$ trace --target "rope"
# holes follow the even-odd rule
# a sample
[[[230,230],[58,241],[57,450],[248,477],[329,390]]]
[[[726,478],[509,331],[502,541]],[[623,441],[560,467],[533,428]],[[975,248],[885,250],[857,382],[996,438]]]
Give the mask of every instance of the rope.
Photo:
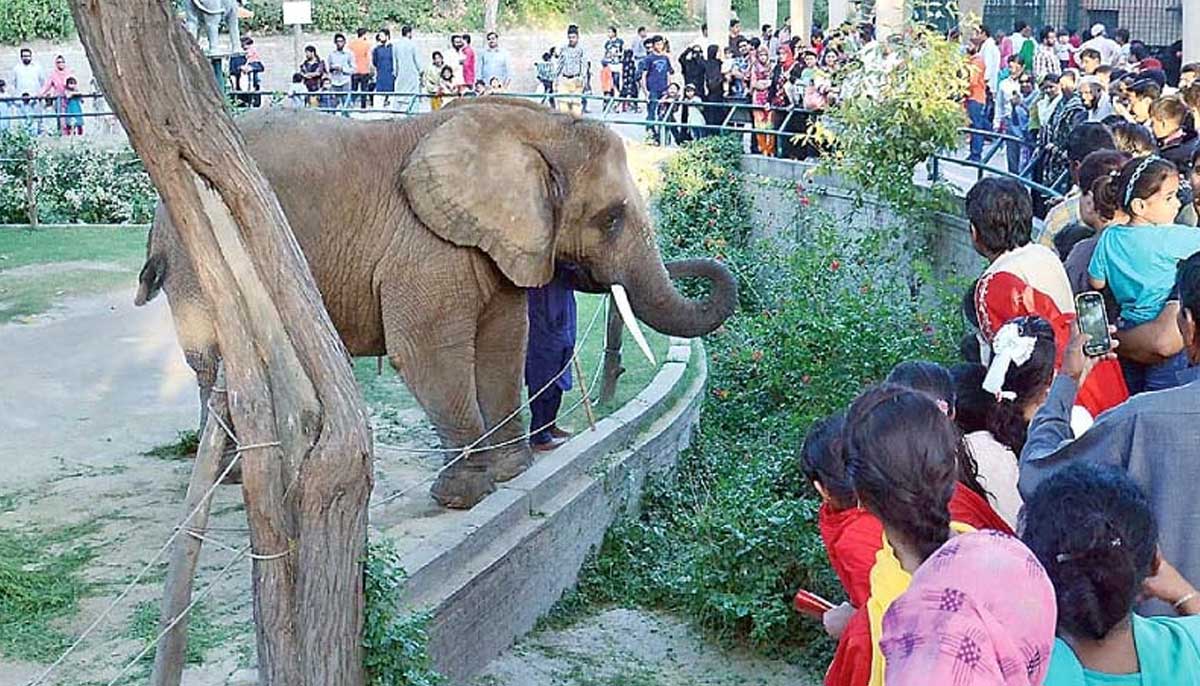
[[[195,606],[209,595],[232,569],[235,564],[247,556],[250,547],[248,544],[235,555],[201,593],[197,596],[175,617],[168,623],[166,627],[131,660],[121,670],[106,686],[115,686],[133,666],[137,664],[144,656],[157,646],[160,640],[188,615]]]
[[[216,539],[203,535],[202,530],[192,527],[186,527],[184,530],[188,535],[200,541],[209,543],[217,547],[231,552],[240,553],[241,550]],[[279,553],[267,555],[251,553],[247,553],[245,556],[251,559],[261,561],[267,561],[280,559],[292,553],[290,549]]]
[[[218,424],[226,433],[235,446],[233,457],[220,475],[202,496],[195,507],[180,523],[175,526],[173,532],[155,554],[104,611],[94,619],[68,648],[35,679],[27,686],[37,686],[44,683],[46,678],[66,660],[91,633],[103,623],[115,609],[137,586],[184,530],[187,524],[208,500],[237,463],[243,451],[281,445],[277,442],[264,443],[241,446],[229,428],[217,413],[213,412],[210,404],[210,417],[215,418]]]
[[[446,470],[472,453],[500,448],[527,440],[535,434],[552,426],[554,421],[514,438],[500,443],[478,448],[474,446],[508,421],[526,407],[569,369],[572,362],[568,362],[552,380],[541,388],[507,418],[467,447],[462,449],[460,454],[445,464],[434,473],[378,501],[371,504],[371,508],[379,507],[402,497],[438,477]],[[576,345],[576,352],[580,349],[590,335],[592,329],[601,311],[608,312],[608,301],[606,297],[604,307],[596,309],[583,337]],[[397,448],[411,452],[424,453],[437,453],[450,452],[458,449],[421,449]],[[589,388],[594,388],[603,367],[603,356],[599,360]],[[562,415],[568,416],[579,408],[583,402],[582,397]]]

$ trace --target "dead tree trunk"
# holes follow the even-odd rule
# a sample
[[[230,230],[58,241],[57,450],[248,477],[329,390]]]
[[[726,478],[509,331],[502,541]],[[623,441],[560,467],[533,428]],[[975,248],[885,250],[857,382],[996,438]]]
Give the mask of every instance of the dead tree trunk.
[[[497,25],[499,4],[499,0],[485,0],[485,4],[484,27],[486,32],[495,31]]]
[[[614,303],[609,301],[608,315],[606,326],[605,348],[600,403],[610,403],[615,396],[619,377],[625,370],[621,364],[621,352],[624,324]]]
[[[182,245],[196,265],[200,286],[213,307],[227,381],[229,405],[243,463],[243,490],[254,552],[268,557],[287,551],[286,557],[253,561],[254,599],[260,679],[262,686],[359,686],[365,681],[360,643],[363,615],[361,560],[365,549],[368,500],[372,484],[370,439],[364,409],[345,351],[322,304],[318,290],[273,191],[246,151],[215,83],[210,64],[176,18],[173,3],[162,0],[71,0],[72,13],[93,70],[167,208]]]

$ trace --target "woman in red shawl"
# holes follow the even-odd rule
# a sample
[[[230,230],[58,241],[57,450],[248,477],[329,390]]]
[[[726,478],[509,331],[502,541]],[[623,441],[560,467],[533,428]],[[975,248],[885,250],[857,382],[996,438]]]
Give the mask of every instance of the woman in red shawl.
[[[981,340],[989,346],[995,335],[1005,323],[1018,316],[1037,315],[1049,321],[1055,333],[1059,367],[1075,321],[1074,299],[1068,278],[1060,260],[1051,249],[1031,243],[1032,207],[1029,193],[1014,180],[988,177],[980,181],[967,193],[966,206],[976,251],[990,262],[977,283],[974,298]],[[1102,412],[1128,399],[1128,391],[1118,363],[1114,360],[1106,360],[1097,365],[1080,390],[1076,403],[1091,416],[1081,418],[1085,427]]]

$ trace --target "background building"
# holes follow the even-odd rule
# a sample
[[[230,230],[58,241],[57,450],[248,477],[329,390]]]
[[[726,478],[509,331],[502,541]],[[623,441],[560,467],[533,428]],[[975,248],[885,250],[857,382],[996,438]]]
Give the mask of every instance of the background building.
[[[1010,32],[1015,21],[1022,20],[1037,28],[1048,23],[1060,28],[1065,27],[1082,32],[1085,37],[1089,27],[1096,23],[1102,23],[1108,28],[1110,37],[1118,26],[1129,29],[1133,38],[1143,40],[1148,46],[1165,47],[1181,39],[1183,2],[1190,0],[984,0],[983,20],[990,26]]]

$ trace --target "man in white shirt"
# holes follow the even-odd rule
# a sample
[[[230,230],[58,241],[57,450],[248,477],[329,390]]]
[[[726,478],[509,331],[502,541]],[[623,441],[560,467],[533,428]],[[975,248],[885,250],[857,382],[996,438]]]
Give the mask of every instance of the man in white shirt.
[[[33,55],[30,48],[26,47],[20,50],[20,62],[14,69],[10,92],[16,96],[30,95],[37,96],[42,90],[46,80],[46,75],[41,66],[33,61]]]
[[[998,89],[1000,66],[1000,50],[993,37],[991,31],[987,26],[983,25],[978,28],[979,33],[984,39],[979,49],[985,65],[984,77],[986,86],[993,95]]]
[[[1112,66],[1117,66],[1121,51],[1121,46],[1106,35],[1106,28],[1103,24],[1097,23],[1091,27],[1090,31],[1092,38],[1081,45],[1079,50],[1090,48],[1096,49],[1101,54],[1101,64]]]

